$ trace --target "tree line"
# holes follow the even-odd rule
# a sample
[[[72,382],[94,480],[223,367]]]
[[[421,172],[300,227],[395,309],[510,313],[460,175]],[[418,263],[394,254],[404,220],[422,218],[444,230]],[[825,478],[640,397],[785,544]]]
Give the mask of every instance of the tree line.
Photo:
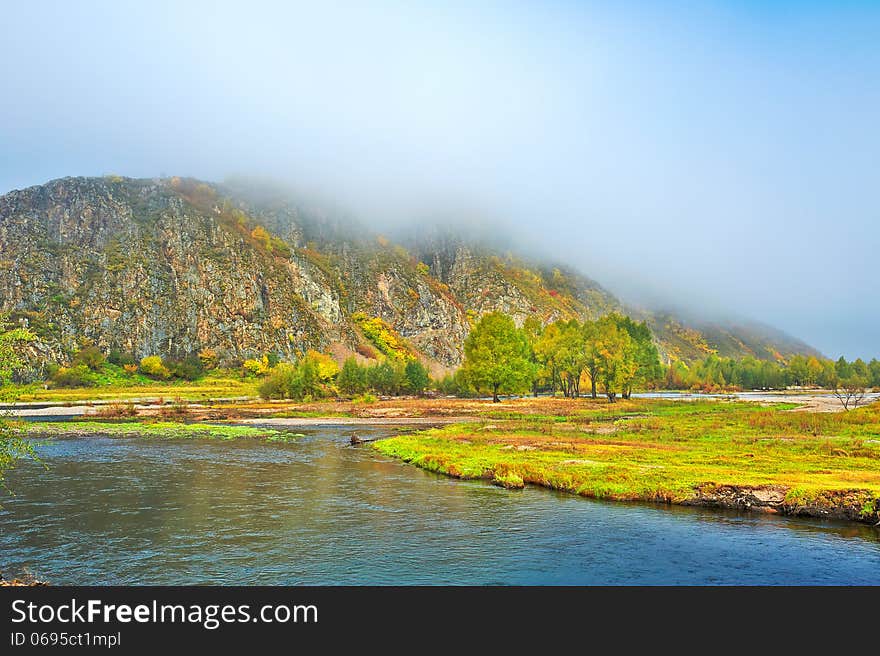
[[[662,365],[651,331],[645,322],[638,322],[619,314],[610,314],[594,321],[562,320],[546,325],[534,318],[528,318],[520,329],[511,318],[501,313],[491,313],[481,317],[464,344],[464,364],[454,377],[439,384],[440,390],[465,395],[473,391],[490,393],[496,402],[500,394],[533,393],[559,393],[574,398],[582,395],[582,385],[589,385],[589,394],[595,399],[600,391],[612,402],[619,396],[627,399],[634,389],[657,389],[711,391],[782,389],[793,386],[825,388],[850,397],[864,396],[866,388],[880,388],[880,362],[876,358],[867,363],[860,359],[849,361],[842,357],[835,361],[812,356],[795,355],[786,360],[761,360],[753,357],[727,358],[712,354],[689,365],[681,360]]]
[[[689,366],[681,362],[674,362],[667,367],[663,381],[657,381],[658,386],[667,389],[714,391],[734,389],[754,390],[765,389],[784,389],[788,387],[817,387],[833,390],[845,387],[880,388],[880,361],[873,359],[867,363],[860,359],[849,361],[842,357],[835,361],[812,356],[794,355],[787,361],[769,361],[748,357],[739,359],[719,357],[713,354]]]
[[[610,314],[593,321],[561,320],[545,325],[532,316],[519,329],[511,317],[498,311],[482,316],[465,341],[463,366],[456,375],[459,387],[491,393],[497,403],[500,394],[531,393],[561,393],[566,397],[580,397],[582,383],[589,384],[589,394],[596,399],[600,391],[613,403],[619,395],[627,399],[634,389],[648,385],[659,377],[662,371],[659,355],[648,325],[619,314]]]

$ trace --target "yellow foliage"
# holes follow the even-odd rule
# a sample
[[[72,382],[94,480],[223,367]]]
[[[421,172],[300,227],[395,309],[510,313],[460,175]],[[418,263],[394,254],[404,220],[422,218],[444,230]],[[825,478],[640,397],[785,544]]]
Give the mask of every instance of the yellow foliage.
[[[313,362],[317,367],[319,379],[323,382],[331,380],[339,372],[339,368],[336,362],[331,356],[312,350],[308,350],[305,357]]]
[[[270,367],[267,355],[263,355],[261,359],[249,359],[245,360],[242,366],[245,372],[248,374],[256,376],[263,376],[269,372]]]

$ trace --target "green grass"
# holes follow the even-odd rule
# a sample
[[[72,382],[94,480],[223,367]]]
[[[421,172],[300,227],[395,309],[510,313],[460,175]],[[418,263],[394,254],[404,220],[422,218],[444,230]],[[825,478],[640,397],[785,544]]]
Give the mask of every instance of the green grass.
[[[465,478],[483,478],[514,487],[517,480],[597,498],[668,501],[679,504],[693,499],[701,486],[783,486],[792,502],[822,499],[827,493],[843,490],[862,490],[868,499],[880,499],[880,403],[848,413],[787,412],[788,406],[782,404],[769,408],[745,402],[640,402],[574,409],[563,416],[520,416],[499,425],[460,424],[381,440],[371,445],[381,452],[432,471]]]
[[[254,379],[243,379],[227,373],[212,373],[197,381],[156,381],[137,374],[125,379],[115,376],[105,376],[100,385],[80,388],[57,388],[43,389],[43,384],[15,385],[7,385],[2,388],[3,398],[13,398],[20,402],[68,402],[72,403],[114,399],[153,398],[196,400],[231,397],[256,397],[258,380]]]
[[[168,439],[195,439],[199,438],[228,440],[242,438],[256,438],[285,443],[303,435],[300,434],[258,427],[229,425],[221,425],[198,423],[189,424],[162,421],[150,422],[123,421],[119,422],[71,421],[62,422],[40,422],[27,425],[27,434],[31,437],[75,437],[99,434],[115,437],[144,437]]]

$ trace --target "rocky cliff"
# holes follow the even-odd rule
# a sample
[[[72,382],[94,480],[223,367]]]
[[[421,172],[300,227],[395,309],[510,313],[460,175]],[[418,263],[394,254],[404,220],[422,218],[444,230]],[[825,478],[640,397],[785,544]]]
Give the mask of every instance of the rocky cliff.
[[[808,346],[778,332],[747,326],[692,326],[674,317],[629,310],[597,283],[569,269],[530,263],[455,239],[413,241],[405,247],[348,220],[303,207],[282,197],[256,200],[237,190],[186,179],[138,180],[108,177],[64,179],[0,196],[0,308],[17,324],[27,324],[39,337],[32,356],[63,362],[87,339],[107,351],[183,356],[208,347],[229,363],[272,351],[288,359],[309,348],[332,352],[339,357],[358,352],[369,357],[377,348],[375,335],[364,331],[364,318],[381,320],[382,329],[405,339],[436,370],[458,366],[471,319],[486,311],[501,310],[521,321],[533,314],[548,322],[561,317],[594,317],[621,310],[650,321],[662,353],[670,358],[693,359],[711,352],[769,358],[812,351]]]

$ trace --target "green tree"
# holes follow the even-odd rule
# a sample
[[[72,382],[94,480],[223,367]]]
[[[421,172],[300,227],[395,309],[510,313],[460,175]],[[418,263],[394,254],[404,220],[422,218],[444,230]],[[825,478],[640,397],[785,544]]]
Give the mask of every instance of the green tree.
[[[419,360],[410,360],[406,363],[404,372],[406,389],[410,394],[422,395],[425,391],[430,383],[430,377],[427,369]]]
[[[533,344],[530,352],[532,357],[536,379],[541,382],[549,389],[551,393],[555,393],[560,384],[560,371],[558,361],[558,356],[562,334],[562,330],[558,321],[545,327]]]
[[[880,387],[880,362],[875,358],[868,363],[869,377],[869,383],[875,390]]]
[[[405,381],[405,377],[403,365],[399,362],[391,362],[387,360],[367,369],[367,380],[369,387],[379,394],[386,395],[399,395]]]
[[[538,397],[539,386],[544,378],[542,365],[539,360],[536,348],[542,336],[544,330],[544,326],[541,320],[535,315],[530,315],[525,320],[523,324],[522,330],[528,344],[530,360],[533,366],[532,391],[534,396]]]
[[[600,329],[594,346],[598,361],[598,376],[609,402],[615,402],[618,393],[626,387],[635,375],[637,369],[636,354],[636,347],[632,339],[624,329],[620,328],[613,317],[606,317],[599,320]]]
[[[559,374],[560,383],[564,396],[572,398],[578,398],[581,376],[587,364],[587,354],[583,331],[583,327],[575,318],[567,322],[562,322],[557,348],[556,358]]]
[[[499,402],[499,392],[514,393],[523,391],[529,388],[534,372],[534,367],[530,359],[529,347],[525,336],[521,330],[517,329],[512,318],[500,312],[484,314],[465,340],[463,370],[466,377],[477,390],[491,390],[494,402]]]
[[[342,393],[349,395],[356,395],[361,394],[366,391],[367,385],[366,368],[361,366],[354,357],[349,357],[345,361],[337,377],[337,386]]]
[[[658,349],[654,342],[652,333],[646,322],[635,322],[629,317],[618,315],[612,315],[613,320],[628,333],[633,342],[635,363],[634,375],[625,382],[622,394],[623,398],[630,398],[634,386],[645,387],[660,380],[663,374],[663,370],[660,360]]]
[[[596,399],[602,359],[598,349],[599,341],[602,331],[602,326],[599,321],[586,321],[582,328],[585,353],[584,368],[590,379],[591,385],[591,398]]]

